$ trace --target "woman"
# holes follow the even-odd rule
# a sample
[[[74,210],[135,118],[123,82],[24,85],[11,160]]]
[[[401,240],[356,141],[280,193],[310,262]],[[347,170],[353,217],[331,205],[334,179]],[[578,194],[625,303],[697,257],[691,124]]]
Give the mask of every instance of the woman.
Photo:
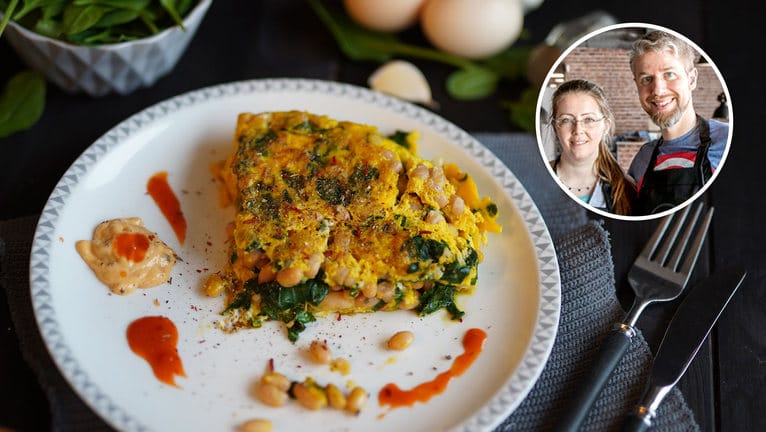
[[[560,153],[556,159],[550,162],[553,169],[562,184],[584,202],[595,208],[619,215],[630,215],[633,201],[636,195],[635,187],[626,177],[609,149],[615,127],[614,117],[603,91],[597,84],[584,80],[570,80],[559,86],[553,94],[551,120]]]

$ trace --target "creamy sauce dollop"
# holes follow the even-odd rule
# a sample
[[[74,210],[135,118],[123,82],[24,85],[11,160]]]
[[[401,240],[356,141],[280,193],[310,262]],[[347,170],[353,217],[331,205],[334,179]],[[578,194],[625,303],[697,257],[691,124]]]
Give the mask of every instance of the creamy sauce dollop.
[[[130,294],[137,288],[149,288],[169,281],[171,271],[176,261],[176,256],[173,250],[169,247],[154,233],[145,228],[141,219],[137,217],[107,220],[98,225],[94,231],[92,240],[79,240],[75,245],[77,251],[101,282],[108,286],[112,292],[122,295]]]

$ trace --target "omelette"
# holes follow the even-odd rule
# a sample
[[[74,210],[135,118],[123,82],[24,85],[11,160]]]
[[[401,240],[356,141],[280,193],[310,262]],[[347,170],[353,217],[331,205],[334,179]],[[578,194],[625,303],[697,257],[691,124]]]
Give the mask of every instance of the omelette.
[[[260,326],[269,319],[284,322],[288,338],[294,342],[310,322],[326,315],[412,310],[423,316],[444,309],[456,319],[464,315],[456,301],[456,295],[472,293],[478,281],[478,269],[488,232],[501,232],[497,221],[497,206],[487,197],[480,198],[474,180],[455,165],[422,159],[417,155],[418,131],[398,131],[384,136],[376,127],[303,111],[241,113],[237,118],[233,152],[214,169],[224,185],[225,195],[236,210],[230,229],[230,254],[226,268],[210,276],[204,288],[207,295],[226,297],[219,328],[227,331]]]

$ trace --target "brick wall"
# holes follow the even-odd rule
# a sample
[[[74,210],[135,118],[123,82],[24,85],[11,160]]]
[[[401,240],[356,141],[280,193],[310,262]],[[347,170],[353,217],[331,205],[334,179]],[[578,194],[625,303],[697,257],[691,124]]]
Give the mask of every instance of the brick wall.
[[[633,158],[645,141],[637,142],[618,141],[616,144],[616,158],[619,165],[623,170],[623,171],[627,173]]]
[[[628,51],[624,49],[579,47],[569,54],[564,61],[568,68],[565,79],[587,79],[595,82],[601,86],[605,91],[616,118],[616,134],[622,135],[639,131],[646,131],[651,123],[648,117],[639,104],[637,92],[629,66]],[[698,64],[698,80],[697,87],[693,92],[693,104],[696,111],[705,118],[711,117],[714,111],[719,105],[718,96],[722,91],[722,86],[712,67],[708,64]]]

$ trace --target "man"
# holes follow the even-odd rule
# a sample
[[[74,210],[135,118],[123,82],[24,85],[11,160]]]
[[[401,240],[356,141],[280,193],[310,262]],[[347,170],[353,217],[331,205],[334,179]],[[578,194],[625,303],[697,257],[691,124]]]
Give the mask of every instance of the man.
[[[713,120],[705,120],[695,112],[692,102],[692,92],[697,86],[698,71],[694,65],[697,54],[691,47],[677,37],[662,31],[654,31],[636,41],[630,54],[630,65],[637,88],[641,106],[661,130],[661,137],[642,146],[632,162],[628,174],[636,181],[638,197],[635,209],[637,215],[656,213],[670,209],[692,197],[710,178],[722,159],[730,130],[728,124]]]

